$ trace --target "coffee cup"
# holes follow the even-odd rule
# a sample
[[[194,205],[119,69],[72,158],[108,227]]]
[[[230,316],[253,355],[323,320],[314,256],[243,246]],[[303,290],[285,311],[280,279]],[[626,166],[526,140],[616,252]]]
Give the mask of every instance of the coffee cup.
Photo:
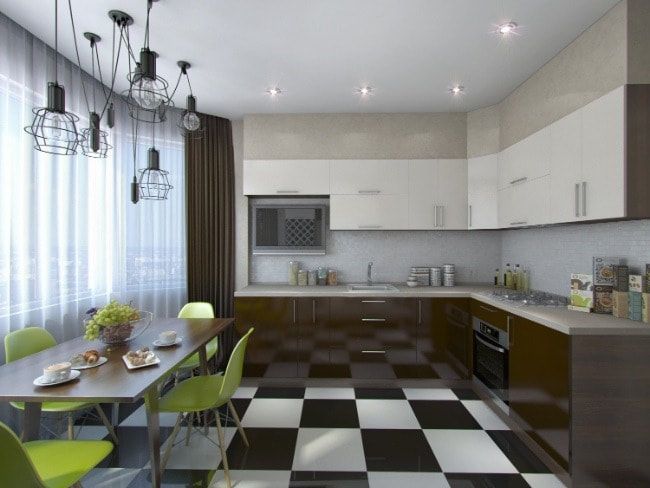
[[[171,344],[175,343],[177,338],[177,334],[176,331],[170,331],[172,330],[168,331],[164,331],[159,334],[159,340],[161,344]]]
[[[62,362],[60,363],[52,364],[43,369],[43,376],[45,381],[51,383],[53,382],[65,380],[69,378],[71,373],[71,362]]]

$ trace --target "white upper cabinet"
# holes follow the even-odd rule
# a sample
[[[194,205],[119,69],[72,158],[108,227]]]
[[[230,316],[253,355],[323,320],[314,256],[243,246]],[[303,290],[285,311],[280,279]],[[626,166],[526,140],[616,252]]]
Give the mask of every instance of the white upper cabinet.
[[[356,195],[332,195],[330,199],[330,230],[408,230],[408,195],[372,194],[358,194]]]
[[[467,180],[468,194],[468,229],[494,229],[499,227],[498,216],[498,195],[497,191],[498,185],[498,154],[489,155],[478,157],[468,159],[468,176]]]
[[[330,195],[330,160],[245,160],[244,164],[243,179],[243,191],[245,195]]]
[[[583,138],[582,181],[580,185],[581,215],[584,219],[593,220],[624,217],[626,213],[625,202],[626,195],[625,190],[625,91],[623,86],[583,107]]]
[[[404,160],[333,160],[331,164],[330,179],[331,194],[363,195],[380,194],[399,194],[406,195],[408,191],[408,161]]]
[[[409,228],[414,230],[451,229],[467,229],[467,160],[463,159],[445,160],[410,160],[408,172],[409,184],[408,193],[409,199]]]
[[[550,146],[551,152],[550,213],[551,222],[569,222],[581,218],[580,209],[580,194],[582,178],[582,146],[583,142],[582,133],[583,115],[582,111],[578,110],[550,125],[551,142]]]
[[[519,142],[509,147],[500,153],[498,166],[499,180],[499,190],[510,185],[532,180],[550,174],[550,128],[546,127]]]

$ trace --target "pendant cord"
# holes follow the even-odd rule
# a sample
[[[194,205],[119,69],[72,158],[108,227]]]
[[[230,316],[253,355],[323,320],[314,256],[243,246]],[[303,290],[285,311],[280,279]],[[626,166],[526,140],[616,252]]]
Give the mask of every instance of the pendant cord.
[[[75,50],[79,70],[80,82],[82,86],[87,112],[90,113],[90,106],[86,88],[83,77],[80,58],[77,40],[76,30],[73,13],[71,2],[71,0],[68,0],[68,4],[70,16],[72,30]],[[58,3],[58,0],[54,1]]]
[[[108,95],[106,96],[106,100],[100,114],[100,119],[102,118],[110,103],[114,95],[114,90],[117,71],[119,64],[122,42],[119,42],[116,56],[115,53],[115,27],[114,25],[113,40],[113,50],[114,68],[112,65],[111,83]],[[95,43],[95,54],[97,62],[98,72],[101,84],[105,92],[105,87],[102,74],[101,67],[99,60],[98,50]]]
[[[132,48],[130,41],[129,27],[125,26],[121,33],[121,36],[123,41],[127,47],[129,55],[129,59],[132,60],[137,63],[137,59],[134,54]],[[131,73],[130,69],[128,73]]]
[[[177,81],[173,90],[169,98],[170,102],[172,100],[178,88],[183,74],[182,69],[177,79]]]
[[[185,74],[189,88],[190,92],[190,95],[193,96],[193,92],[191,84],[188,73],[185,73]]]
[[[55,0],[55,82],[58,86],[58,0]]]
[[[144,47],[148,49],[149,47],[149,35],[150,15],[151,7],[152,5],[151,0],[147,0],[147,12],[146,21],[145,32]]]

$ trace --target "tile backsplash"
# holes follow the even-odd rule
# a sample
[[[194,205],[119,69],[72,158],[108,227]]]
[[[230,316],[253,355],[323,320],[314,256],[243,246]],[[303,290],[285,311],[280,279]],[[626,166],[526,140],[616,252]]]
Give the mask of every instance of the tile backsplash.
[[[564,295],[568,294],[571,273],[592,273],[592,256],[622,257],[633,271],[640,271],[645,268],[645,263],[650,263],[650,220],[633,221],[589,224],[575,224],[531,229],[509,230],[501,234],[501,268],[508,262],[512,265],[519,264],[530,270],[531,288],[543,290]]]
[[[327,254],[323,256],[273,256],[263,255],[251,256],[249,278],[251,283],[283,283],[287,281],[287,263],[291,260],[299,261],[304,269],[314,269],[320,266],[338,269],[340,282],[365,282],[367,263],[373,261],[373,279],[377,282],[402,282],[406,280],[411,266],[440,265],[446,263],[456,263],[457,282],[464,283],[490,282],[501,257],[501,238],[498,231],[342,231],[329,231],[327,238]]]

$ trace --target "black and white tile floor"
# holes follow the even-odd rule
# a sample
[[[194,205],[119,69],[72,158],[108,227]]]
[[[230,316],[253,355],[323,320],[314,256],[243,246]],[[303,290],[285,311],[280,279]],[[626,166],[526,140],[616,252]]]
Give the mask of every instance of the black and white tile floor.
[[[247,450],[231,421],[226,429],[227,452],[234,486],[238,488],[357,487],[386,488],[403,485],[413,488],[458,487],[556,488],[564,486],[545,466],[471,390],[455,389],[289,388],[241,387],[233,400],[251,445]],[[112,456],[84,480],[85,487],[137,488],[150,486],[144,410],[140,407],[123,420],[118,428],[120,443]],[[209,439],[195,431],[187,448],[184,441],[185,428],[179,435],[163,478],[163,487],[224,487],[215,427],[209,427]],[[106,431],[100,426],[84,426],[80,438],[104,437]],[[162,435],[167,438],[175,421],[175,414],[162,414],[161,419]]]

